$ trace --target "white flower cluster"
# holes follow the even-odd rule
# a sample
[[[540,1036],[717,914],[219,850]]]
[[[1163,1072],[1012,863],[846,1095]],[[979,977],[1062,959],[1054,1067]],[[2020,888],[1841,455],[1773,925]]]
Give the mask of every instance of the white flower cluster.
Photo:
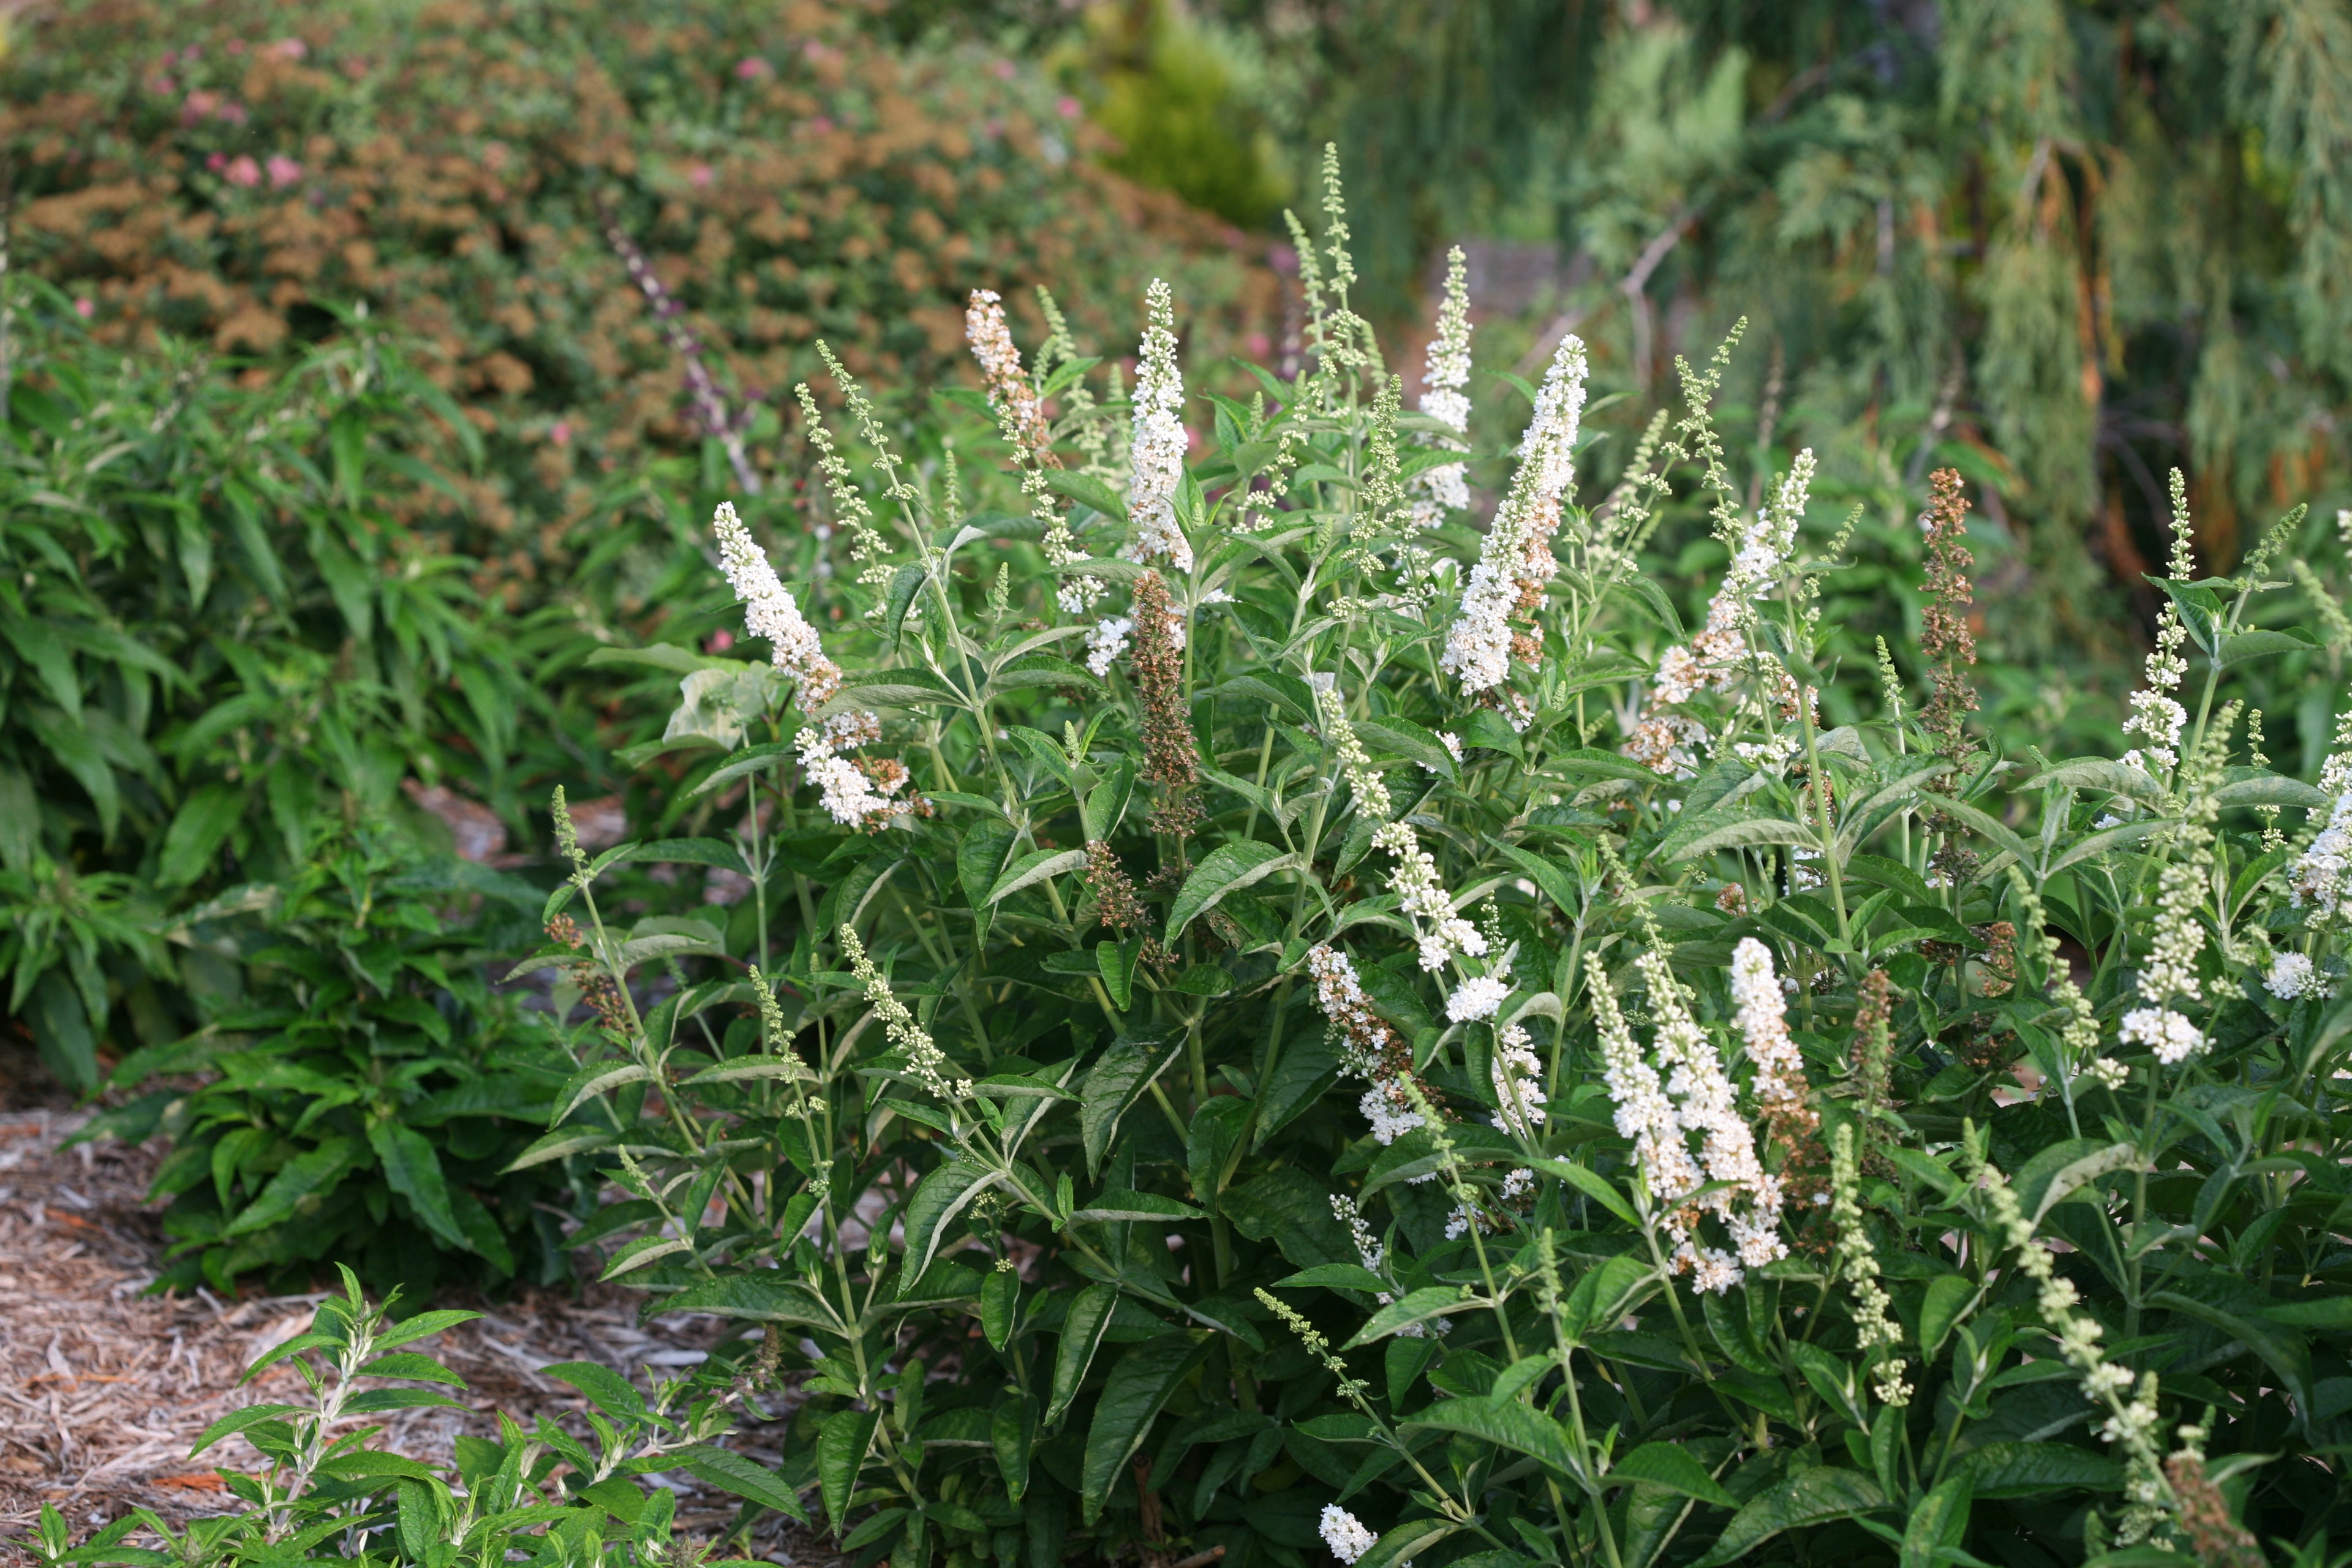
[[[1792,555],[1817,462],[1809,447],[1800,452],[1763,508],[1727,544],[1733,553],[1726,574],[1710,602],[1706,621],[1687,645],[1670,647],[1661,656],[1643,719],[1637,723],[1623,751],[1629,757],[1669,777],[1693,773],[1709,738],[1706,727],[1687,716],[1670,712],[1702,689],[1730,691],[1748,667],[1747,631],[1754,617],[1753,602],[1774,588]],[[1760,745],[1745,744],[1736,748],[1745,761],[1782,769],[1795,755],[1794,735],[1790,733]],[[1775,664],[1763,670],[1788,717],[1796,717],[1794,682]]]
[[[1347,716],[1336,678],[1326,680],[1318,679],[1315,684],[1314,700],[1322,736],[1334,753],[1355,797],[1360,811],[1377,821],[1387,821],[1393,812],[1392,800],[1382,775],[1375,769]]]
[[[970,1079],[949,1079],[942,1069],[952,1064],[907,1008],[895,996],[887,980],[873,963],[852,926],[844,923],[838,933],[843,953],[849,961],[850,971],[864,987],[876,1015],[884,1022],[887,1038],[905,1053],[908,1074],[939,1099],[949,1100],[970,1099],[973,1088]]]
[[[1503,979],[1488,976],[1475,976],[1460,982],[1447,1000],[1447,1017],[1454,1023],[1465,1023],[1494,1018],[1509,992],[1508,984]]]
[[[2180,742],[2187,717],[2184,708],[2169,694],[2179,689],[2188,668],[2180,651],[2188,635],[2178,606],[2168,598],[2159,612],[2158,644],[2145,661],[2146,686],[2130,699],[2130,715],[2122,726],[2126,734],[2140,734],[2147,742],[2147,748],[2129,751],[2122,760],[2128,765],[2151,773],[2150,763],[2168,772],[2179,764]],[[2189,552],[2190,527],[2184,477],[2177,468],[2169,475],[2174,539],[2168,568],[2175,581],[2193,576],[2193,560]]]
[[[1801,1056],[1790,1037],[1785,1020],[1786,996],[1776,973],[1770,950],[1755,937],[1743,938],[1735,950],[1730,973],[1730,991],[1738,1008],[1735,1022],[1744,1039],[1748,1056],[1756,1068],[1753,1088],[1758,1100],[1768,1107],[1803,1103],[1809,1089],[1803,1071]]]
[[[1139,563],[1163,556],[1178,572],[1189,573],[1193,567],[1192,549],[1177,522],[1173,506],[1188,444],[1181,418],[1183,389],[1173,328],[1172,295],[1165,281],[1155,279],[1147,292],[1148,323],[1141,342],[1137,382],[1131,397],[1130,479],[1128,503],[1134,533],[1121,554]]]
[[[1504,1027],[1497,1036],[1490,1070],[1499,1109],[1491,1121],[1494,1127],[1517,1136],[1530,1139],[1547,1118],[1541,1078],[1542,1064],[1525,1028],[1516,1024]],[[1507,1179],[1505,1195],[1513,1195]]]
[[[1370,1085],[1360,1100],[1360,1110],[1370,1122],[1374,1138],[1384,1146],[1423,1122],[1394,1079],[1400,1072],[1409,1070],[1409,1058],[1394,1032],[1371,1009],[1351,961],[1345,952],[1328,945],[1318,945],[1307,953],[1308,971],[1316,984],[1318,1007],[1347,1041],[1344,1070],[1370,1080]]]
[[[1129,635],[1133,630],[1133,621],[1129,616],[1101,618],[1087,634],[1086,643],[1087,650],[1084,663],[1097,678],[1106,678],[1111,668],[1127,650]]]
[[[798,685],[800,704],[811,710],[830,700],[841,687],[841,671],[824,652],[816,631],[807,621],[730,501],[718,504],[713,521],[722,570],[745,607],[746,633],[771,641],[773,666],[787,672]]]
[[[1877,1352],[1900,1345],[1903,1331],[1889,1311],[1891,1300],[1879,1281],[1881,1270],[1859,1202],[1859,1172],[1852,1124],[1842,1124],[1834,1131],[1832,1152],[1832,1217],[1838,1228],[1838,1271],[1852,1288],[1855,1300],[1853,1315],[1858,1347],[1877,1360]],[[1883,1405],[1906,1405],[1913,1390],[1901,1377],[1908,1363],[1901,1357],[1879,1359],[1875,1370],[1875,1390]]]
[[[1507,1173],[1501,1189],[1502,1195],[1506,1201],[1517,1201],[1533,1196],[1535,1190],[1535,1173],[1528,1167],[1517,1167]]]
[[[1349,1229],[1365,1269],[1377,1274],[1381,1270],[1385,1258],[1385,1250],[1362,1217],[1360,1207],[1352,1198],[1341,1194],[1333,1194],[1330,1201],[1335,1216]]]
[[[1586,395],[1587,356],[1582,340],[1571,333],[1561,340],[1519,449],[1519,466],[1464,589],[1460,610],[1449,631],[1440,666],[1458,676],[1465,692],[1475,694],[1503,686],[1508,678],[1513,636],[1510,623],[1532,597],[1537,602],[1556,568],[1549,542],[1559,521],[1562,499],[1574,478],[1574,452]]]
[[[1352,1564],[1376,1544],[1378,1538],[1351,1513],[1336,1504],[1328,1504],[1322,1510],[1319,1527],[1322,1537],[1334,1556],[1343,1564]]]
[[[2160,1064],[2174,1066],[2202,1051],[2207,1044],[2204,1035],[2184,1016],[2163,1006],[2146,1006],[2126,1013],[2119,1026],[2119,1038],[2126,1043],[2142,1043],[2150,1047]]]
[[[880,718],[868,710],[834,715],[819,725],[804,728],[795,737],[795,747],[805,773],[821,791],[821,804],[833,819],[846,826],[872,826],[916,810],[921,802],[911,795],[900,795],[909,782],[906,768],[894,760],[853,759],[845,753],[880,738]]]
[[[1421,967],[1429,972],[1441,971],[1455,953],[1482,957],[1488,950],[1486,939],[1473,923],[1456,915],[1452,900],[1441,883],[1433,858],[1422,848],[1413,829],[1403,822],[1389,822],[1374,832],[1373,845],[1395,858],[1398,863],[1388,886],[1399,898],[1401,910],[1416,923]]]
[[[1469,1234],[1474,1226],[1480,1234],[1493,1234],[1497,1227],[1496,1222],[1478,1210],[1471,1201],[1457,1202],[1449,1215],[1444,1232],[1446,1240],[1457,1240]]]
[[[2290,1001],[2307,996],[2325,996],[2329,991],[2311,959],[2305,954],[2291,952],[2275,956],[2265,978],[2264,986],[2275,998]]]
[[[1450,436],[1427,438],[1448,450],[1465,451],[1470,403],[1466,391],[1471,372],[1469,305],[1464,252],[1457,247],[1449,253],[1447,276],[1435,333],[1427,351],[1420,410],[1454,434]],[[1466,481],[1466,464],[1455,461],[1426,469],[1417,476],[1411,516],[1416,526],[1424,529],[1439,526],[1447,511],[1466,510],[1471,504]]]
[[[2352,790],[2337,795],[2327,824],[2296,859],[2290,873],[2290,898],[2294,906],[2314,905],[2317,921],[2352,916]]]
[[[1724,1292],[1742,1280],[1745,1270],[1788,1256],[1778,1230],[1785,1198],[1781,1180],[1761,1168],[1751,1127],[1739,1113],[1734,1090],[1711,1041],[1691,1016],[1666,960],[1653,950],[1637,960],[1657,1021],[1654,1063],[1642,1058],[1598,962],[1594,965],[1592,993],[1610,1091],[1621,1133],[1632,1139],[1654,1203],[1664,1212],[1664,1227],[1675,1242],[1674,1264],[1692,1270],[1694,1289]],[[1736,1249],[1732,1253],[1699,1243],[1689,1227],[1694,1210],[1715,1214],[1727,1227]],[[1726,1184],[1691,1203],[1691,1194],[1709,1184]],[[1693,1133],[1702,1142],[1696,1160],[1688,1145]]]

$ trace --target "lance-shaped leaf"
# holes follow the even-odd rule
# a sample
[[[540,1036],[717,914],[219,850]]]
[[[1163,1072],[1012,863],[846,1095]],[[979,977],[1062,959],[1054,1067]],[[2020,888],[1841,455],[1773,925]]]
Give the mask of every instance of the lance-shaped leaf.
[[[1431,1429],[1467,1435],[1534,1458],[1567,1477],[1580,1474],[1570,1440],[1558,1421],[1528,1405],[1510,1399],[1499,1403],[1485,1398],[1443,1399],[1400,1426],[1402,1431]]]
[[[1737,1508],[1736,1500],[1685,1446],[1668,1442],[1654,1442],[1643,1445],[1619,1458],[1612,1466],[1607,1478],[1610,1482],[1642,1483],[1655,1486],[1720,1508]]]
[[[828,1521],[837,1535],[843,1529],[856,1480],[875,1435],[879,1417],[879,1411],[846,1409],[835,1413],[826,1422],[818,1438],[818,1479]]]
[[[957,1159],[950,1159],[923,1178],[908,1200],[903,1222],[906,1243],[901,1281],[917,1281],[929,1266],[946,1226],[982,1191],[1000,1183],[994,1172]]]
[[[1082,1515],[1088,1526],[1097,1521],[1109,1492],[1147,1435],[1168,1397],[1205,1355],[1212,1340],[1189,1333],[1149,1341],[1131,1347],[1113,1366],[1098,1399],[1086,1445],[1082,1479]]]
[[[1045,1418],[1049,1426],[1057,1421],[1082,1384],[1118,1301],[1117,1287],[1097,1281],[1080,1289],[1071,1302],[1064,1319],[1055,1360],[1052,1395]]]
[[[1737,1560],[1758,1545],[1786,1531],[1832,1521],[1854,1518],[1887,1508],[1886,1499],[1874,1481],[1853,1470],[1824,1467],[1804,1470],[1763,1490],[1742,1506],[1711,1548],[1694,1563],[1694,1568],[1710,1568]]]
[[[1465,1297],[1458,1287],[1430,1287],[1412,1291],[1400,1300],[1381,1308],[1341,1349],[1350,1349],[1377,1341],[1412,1324],[1483,1307],[1484,1302]]]
[[[689,1474],[730,1494],[775,1510],[803,1524],[810,1523],[808,1513],[794,1490],[781,1475],[740,1454],[708,1444],[696,1444],[677,1451],[676,1457]]]
[[[1046,879],[1083,868],[1087,859],[1086,850],[1034,850],[1015,860],[990,888],[984,900],[987,905],[993,905],[1014,893]]]
[[[1295,856],[1256,840],[1242,840],[1221,846],[1205,856],[1187,878],[1170,910],[1166,941],[1172,948],[1191,921],[1231,894],[1297,862]]]

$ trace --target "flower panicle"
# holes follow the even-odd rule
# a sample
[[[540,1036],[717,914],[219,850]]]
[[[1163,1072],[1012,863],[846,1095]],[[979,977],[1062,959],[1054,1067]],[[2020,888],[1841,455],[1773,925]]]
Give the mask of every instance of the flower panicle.
[[[844,922],[837,932],[842,951],[849,962],[850,971],[864,987],[870,1005],[884,1023],[887,1037],[905,1052],[908,1075],[937,1098],[950,1101],[970,1099],[973,1089],[971,1079],[947,1077],[948,1058],[891,990],[888,981],[872,962],[852,925]]]

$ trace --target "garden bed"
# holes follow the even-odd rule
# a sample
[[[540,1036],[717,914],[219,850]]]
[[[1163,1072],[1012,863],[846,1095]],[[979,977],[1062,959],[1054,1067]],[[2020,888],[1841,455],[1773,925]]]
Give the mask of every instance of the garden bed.
[[[161,1150],[103,1142],[64,1147],[87,1115],[45,1089],[28,1052],[10,1048],[0,1062],[0,1543],[23,1534],[47,1502],[67,1514],[78,1532],[141,1507],[173,1521],[226,1510],[228,1498],[212,1466],[246,1468],[256,1458],[238,1437],[192,1461],[188,1452],[204,1428],[235,1407],[294,1394],[297,1374],[283,1363],[242,1388],[236,1380],[256,1355],[306,1328],[320,1295],[146,1294],[166,1243],[145,1188]],[[540,1417],[577,1427],[582,1396],[538,1370],[554,1362],[593,1361],[643,1382],[647,1363],[661,1371],[697,1362],[721,1327],[716,1319],[682,1316],[637,1324],[635,1296],[593,1289],[577,1297],[553,1290],[526,1290],[502,1300],[448,1298],[437,1303],[479,1309],[486,1316],[442,1334],[425,1346],[467,1378],[466,1412],[419,1409],[391,1415],[383,1445],[417,1458],[446,1464],[458,1433],[489,1434],[501,1409],[527,1428]],[[679,1493],[679,1521],[688,1534],[716,1536],[735,1518],[738,1500],[683,1478],[662,1479]],[[823,1546],[772,1514],[753,1540],[751,1554],[787,1563],[831,1555]],[[733,1447],[772,1465],[782,1419],[740,1426]]]

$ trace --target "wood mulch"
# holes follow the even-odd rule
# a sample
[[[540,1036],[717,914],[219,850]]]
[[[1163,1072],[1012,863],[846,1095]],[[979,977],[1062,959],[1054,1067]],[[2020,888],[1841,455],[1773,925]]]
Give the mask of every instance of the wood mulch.
[[[13,1047],[0,1044],[0,1563],[24,1555],[12,1548],[48,1502],[67,1515],[78,1535],[141,1506],[173,1522],[228,1510],[231,1500],[213,1468],[257,1468],[259,1457],[237,1436],[191,1460],[194,1438],[224,1413],[248,1404],[301,1399],[298,1376],[281,1365],[241,1388],[236,1380],[257,1354],[306,1329],[320,1295],[148,1294],[166,1242],[146,1188],[162,1149],[105,1142],[61,1147],[87,1116],[54,1092]],[[486,1316],[418,1344],[467,1379],[467,1389],[449,1391],[471,1408],[396,1412],[374,1444],[430,1463],[446,1462],[458,1433],[492,1436],[499,1409],[528,1428],[539,1417],[583,1432],[582,1396],[538,1370],[562,1361],[596,1361],[638,1382],[699,1362],[726,1328],[719,1320],[674,1314],[638,1324],[635,1297],[592,1287],[578,1296],[534,1289],[495,1300],[451,1295],[431,1304],[480,1310]],[[709,1539],[732,1523],[738,1500],[681,1476],[658,1478],[677,1493],[683,1532]],[[770,1514],[745,1552],[781,1563],[829,1562],[829,1544]],[[785,1430],[781,1421],[744,1426],[730,1446],[772,1465]]]

